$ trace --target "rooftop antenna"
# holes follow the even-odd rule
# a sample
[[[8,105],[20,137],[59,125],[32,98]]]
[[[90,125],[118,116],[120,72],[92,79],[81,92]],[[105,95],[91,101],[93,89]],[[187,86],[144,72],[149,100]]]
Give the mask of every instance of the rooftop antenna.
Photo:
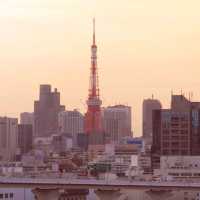
[[[95,18],[93,18],[93,45],[96,45],[96,41],[95,32]]]

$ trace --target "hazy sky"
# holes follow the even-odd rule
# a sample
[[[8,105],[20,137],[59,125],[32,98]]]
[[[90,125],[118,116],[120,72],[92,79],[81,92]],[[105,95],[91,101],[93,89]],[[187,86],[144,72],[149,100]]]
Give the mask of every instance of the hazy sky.
[[[200,100],[200,13],[200,0],[170,0],[166,1],[156,0],[68,0],[0,0],[0,67],[1,71],[0,76],[1,84],[0,115],[17,116],[22,111],[33,111],[33,101],[38,98],[38,92],[39,84],[48,83],[58,88],[61,93],[61,100],[68,110],[75,107],[85,112],[85,101],[87,96],[89,81],[90,55],[90,48],[92,36],[92,17],[96,16],[98,52],[98,61],[100,81],[101,97],[105,106],[117,103],[129,104],[133,107],[134,130],[137,135],[141,135],[141,119],[142,99],[151,97],[152,92],[156,98],[160,99],[164,107],[168,107],[170,100],[170,92],[173,88],[174,93],[180,93],[182,87],[186,94],[193,90],[195,100]]]

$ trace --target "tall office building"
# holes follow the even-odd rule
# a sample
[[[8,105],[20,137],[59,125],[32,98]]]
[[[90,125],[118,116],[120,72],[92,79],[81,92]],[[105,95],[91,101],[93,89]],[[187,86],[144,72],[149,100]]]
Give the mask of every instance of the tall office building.
[[[161,155],[200,155],[200,102],[192,102],[184,97],[183,95],[172,95],[171,105],[171,109],[162,109],[153,111],[153,141],[152,152]]]
[[[132,118],[131,111],[131,107],[123,105],[117,105],[115,106],[110,106],[106,108],[104,108],[103,113],[103,127],[106,135],[112,142],[116,142],[117,143],[124,137],[132,137],[131,124]]]
[[[147,99],[143,100],[143,138],[145,142],[145,144],[150,144],[151,146],[152,140],[152,131],[153,133],[152,126],[152,115],[153,110],[161,109],[162,107],[161,102],[157,100],[152,98],[153,99]]]
[[[18,137],[17,132],[18,120],[15,118],[0,117],[0,160],[7,161],[11,161],[15,160],[15,156],[17,151],[17,143]]]
[[[21,155],[22,155],[29,152],[31,149],[32,151],[33,139],[33,129],[31,124],[19,124],[18,127],[18,146],[20,150]]]
[[[73,140],[73,144],[77,145],[77,137],[79,133],[84,133],[84,117],[78,110],[75,110],[71,111],[63,111],[59,113],[58,120],[59,129],[61,133],[68,134],[72,136]]]
[[[47,137],[52,135],[53,134],[57,133],[58,129],[58,113],[65,110],[65,107],[60,105],[60,93],[59,93],[56,88],[52,93],[51,89],[51,85],[40,85],[40,91],[39,100],[34,102],[34,136],[37,137]]]
[[[30,112],[24,112],[20,114],[20,124],[29,124],[33,125],[34,123],[34,113]]]

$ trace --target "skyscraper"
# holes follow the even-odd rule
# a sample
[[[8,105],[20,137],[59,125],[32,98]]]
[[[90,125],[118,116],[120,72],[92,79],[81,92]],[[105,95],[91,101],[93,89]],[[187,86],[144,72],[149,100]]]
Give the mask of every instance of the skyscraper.
[[[91,47],[91,64],[90,81],[89,94],[87,102],[87,106],[88,106],[87,112],[85,115],[85,133],[90,134],[97,134],[102,133],[102,128],[101,111],[101,107],[102,101],[100,100],[99,89],[98,81],[97,64],[97,48],[95,34],[95,20],[93,20],[93,43]]]
[[[200,102],[192,102],[186,98],[182,95],[172,95],[171,105],[171,109],[162,109],[153,111],[153,144],[152,149],[153,153],[156,153],[162,155],[200,155]]]
[[[7,161],[11,161],[15,160],[15,156],[17,151],[17,143],[18,145],[17,138],[18,138],[17,131],[18,120],[15,118],[0,117],[0,160]]]
[[[161,102],[157,100],[152,98],[153,99],[144,99],[143,102],[143,137],[145,141],[146,144],[151,144],[152,142],[152,131],[153,133],[152,126],[152,115],[153,110],[161,109],[162,107]]]
[[[77,137],[79,133],[84,133],[84,117],[78,110],[75,110],[71,111],[63,111],[59,113],[58,119],[59,129],[61,133],[68,134],[72,136],[73,140],[73,144],[77,145]]]
[[[132,118],[131,111],[131,107],[123,105],[118,105],[114,106],[110,106],[106,108],[104,108],[103,113],[103,128],[107,137],[110,138],[111,141],[114,142],[118,143],[123,137],[132,137],[131,124]]]
[[[171,109],[159,109],[153,111],[153,131],[152,154],[152,168],[160,168],[160,156],[164,155],[168,156],[173,155],[192,155],[192,142],[191,138],[192,134],[191,119],[191,106],[192,102],[191,102],[182,95],[172,95],[171,105]]]
[[[18,146],[20,149],[20,151],[21,155],[27,153],[32,149],[33,139],[33,129],[31,124],[19,124],[18,127]]]
[[[58,129],[58,113],[65,110],[65,106],[60,105],[60,93],[59,93],[56,88],[52,93],[51,89],[51,85],[40,85],[40,93],[39,100],[34,102],[34,136],[37,137],[47,137],[52,135],[53,134],[57,133]]]

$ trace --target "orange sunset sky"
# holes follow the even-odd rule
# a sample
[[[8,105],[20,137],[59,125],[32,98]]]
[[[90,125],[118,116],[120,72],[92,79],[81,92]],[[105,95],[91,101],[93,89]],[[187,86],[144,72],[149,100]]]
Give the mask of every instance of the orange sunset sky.
[[[92,17],[96,17],[96,28],[98,51],[98,60],[101,98],[104,106],[120,103],[132,105],[133,113],[133,126],[135,135],[141,135],[142,113],[142,99],[151,97],[152,92],[156,98],[160,99],[164,107],[169,107],[171,89],[176,93],[180,93],[181,87],[187,96],[191,90],[194,94],[193,100],[200,100],[200,4],[200,0],[170,0],[166,1],[160,0],[85,0],[0,0],[0,7],[0,78],[1,82],[0,87],[0,114],[16,117],[22,111],[33,111],[33,101],[38,98],[39,84],[48,83],[58,88],[61,93],[61,102],[66,105],[66,109],[79,108],[82,112],[86,110],[84,103],[87,97],[89,82],[90,54],[90,47],[92,39]]]

